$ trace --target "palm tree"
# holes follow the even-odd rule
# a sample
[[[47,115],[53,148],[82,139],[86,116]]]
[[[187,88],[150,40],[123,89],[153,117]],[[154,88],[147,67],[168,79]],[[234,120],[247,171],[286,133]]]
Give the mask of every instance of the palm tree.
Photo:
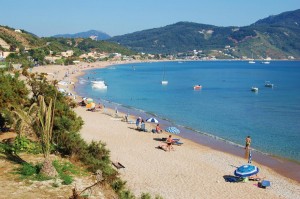
[[[39,139],[41,144],[45,160],[44,161],[41,171],[45,176],[54,177],[57,175],[57,172],[53,166],[51,161],[49,157],[51,144],[53,125],[54,117],[54,113],[56,97],[55,96],[54,102],[50,99],[49,105],[46,104],[43,96],[39,94],[38,99],[38,103],[33,103],[27,112],[19,109],[18,108],[15,112],[18,117],[16,124],[17,127],[21,127],[23,123],[29,125],[33,130]]]

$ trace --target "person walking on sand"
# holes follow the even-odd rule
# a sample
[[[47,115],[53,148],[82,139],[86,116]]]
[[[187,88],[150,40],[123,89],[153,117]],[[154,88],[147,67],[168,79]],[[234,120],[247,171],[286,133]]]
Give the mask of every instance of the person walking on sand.
[[[166,141],[167,145],[167,149],[169,150],[169,153],[171,149],[174,150],[173,145],[172,147],[173,142],[172,135],[169,135],[168,139]]]
[[[249,157],[250,152],[251,138],[250,136],[247,136],[245,140],[245,158],[248,159]]]

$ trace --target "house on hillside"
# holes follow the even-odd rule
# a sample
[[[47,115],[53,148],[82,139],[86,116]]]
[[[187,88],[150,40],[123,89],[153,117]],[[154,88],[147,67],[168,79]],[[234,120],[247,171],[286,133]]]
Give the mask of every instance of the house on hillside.
[[[97,41],[98,36],[93,35],[89,37],[91,39],[95,41]]]
[[[0,59],[5,59],[10,53],[11,55],[11,52],[1,51],[0,49]]]
[[[61,55],[64,57],[69,57],[73,56],[74,53],[73,50],[68,50],[65,52],[61,52]]]
[[[19,29],[15,29],[15,32],[20,33],[21,33],[23,32]]]

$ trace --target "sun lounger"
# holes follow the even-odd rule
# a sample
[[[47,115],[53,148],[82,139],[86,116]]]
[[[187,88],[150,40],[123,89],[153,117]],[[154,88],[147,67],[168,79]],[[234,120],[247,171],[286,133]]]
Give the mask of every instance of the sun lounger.
[[[112,162],[113,165],[118,169],[124,168],[126,167],[119,162]]]
[[[184,143],[182,142],[176,141],[172,144],[175,145],[176,145],[180,146]]]

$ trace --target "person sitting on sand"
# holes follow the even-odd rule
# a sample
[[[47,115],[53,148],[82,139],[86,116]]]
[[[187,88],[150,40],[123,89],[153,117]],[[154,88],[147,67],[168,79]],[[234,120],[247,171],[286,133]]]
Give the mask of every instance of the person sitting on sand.
[[[145,125],[145,123],[143,119],[141,121],[141,126],[140,130],[146,132],[147,132]]]
[[[86,104],[84,100],[83,100],[77,104],[81,105],[79,106],[86,106]]]
[[[162,129],[160,128],[159,124],[157,124],[155,132],[158,133],[162,133]]]
[[[260,181],[264,179],[266,177],[261,177],[256,174],[255,175],[249,176],[248,179],[254,181]]]

